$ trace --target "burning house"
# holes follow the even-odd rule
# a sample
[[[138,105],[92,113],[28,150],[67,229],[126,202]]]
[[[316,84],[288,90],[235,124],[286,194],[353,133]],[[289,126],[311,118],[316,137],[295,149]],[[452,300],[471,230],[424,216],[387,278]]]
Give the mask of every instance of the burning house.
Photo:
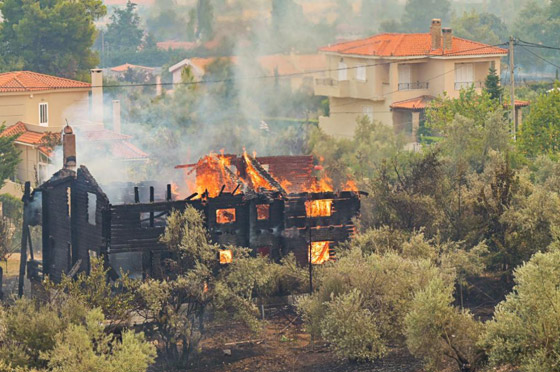
[[[353,218],[360,213],[360,193],[351,186],[348,191],[334,191],[328,179],[318,180],[313,176],[314,165],[312,156],[255,157],[247,154],[239,155],[211,154],[194,163],[175,167],[185,172],[190,195],[180,197],[171,184],[161,187],[153,184],[100,186],[84,165],[77,168],[74,133],[67,125],[63,138],[64,166],[47,181],[31,192],[28,185],[24,197],[24,224],[22,240],[22,274],[28,268],[28,277],[39,279],[46,275],[58,282],[63,274],[89,270],[90,256],[103,256],[115,276],[123,269],[135,277],[159,277],[162,273],[162,262],[170,254],[158,240],[166,227],[166,219],[173,210],[183,210],[190,205],[204,214],[210,238],[223,247],[219,258],[223,264],[235,259],[227,249],[228,245],[248,247],[254,254],[267,255],[276,261],[292,251],[300,264],[320,264],[335,258],[337,245],[351,237],[354,232]],[[29,236],[29,226],[42,226],[42,247],[34,252]],[[104,191],[117,187],[121,188],[121,196],[111,201]]]

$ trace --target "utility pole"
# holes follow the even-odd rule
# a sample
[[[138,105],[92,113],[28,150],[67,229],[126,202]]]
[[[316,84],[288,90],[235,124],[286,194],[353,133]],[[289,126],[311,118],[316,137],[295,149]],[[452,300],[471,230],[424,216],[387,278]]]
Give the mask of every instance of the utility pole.
[[[515,108],[515,89],[514,66],[514,37],[510,36],[509,46],[510,82],[510,98],[511,102],[510,103],[511,115],[513,126],[513,140],[516,141],[517,129],[517,124]]]

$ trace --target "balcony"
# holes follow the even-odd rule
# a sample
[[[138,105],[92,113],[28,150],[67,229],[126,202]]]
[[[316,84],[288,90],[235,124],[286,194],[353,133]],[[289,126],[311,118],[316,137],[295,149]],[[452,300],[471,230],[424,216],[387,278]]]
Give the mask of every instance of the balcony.
[[[426,82],[413,82],[411,83],[399,83],[398,86],[398,91],[409,90],[428,89],[430,83]]]
[[[471,87],[472,86],[477,89],[485,87],[484,86],[484,82],[482,81],[473,81],[469,82],[455,82],[454,87],[455,90],[467,89]]]
[[[351,98],[375,100],[382,100],[384,99],[381,94],[376,94],[375,86],[373,82],[367,81],[345,80],[341,81],[330,78],[317,78],[315,80],[314,91],[315,95],[342,98]]]

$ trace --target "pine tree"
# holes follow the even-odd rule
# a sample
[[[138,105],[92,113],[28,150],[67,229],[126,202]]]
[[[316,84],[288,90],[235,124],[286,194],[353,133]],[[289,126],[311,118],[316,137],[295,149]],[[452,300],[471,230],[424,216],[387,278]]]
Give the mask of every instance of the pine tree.
[[[500,79],[494,67],[490,67],[489,72],[486,78],[485,83],[485,87],[486,91],[490,94],[491,99],[495,100],[496,99],[500,100],[503,93],[503,89],[500,85]]]

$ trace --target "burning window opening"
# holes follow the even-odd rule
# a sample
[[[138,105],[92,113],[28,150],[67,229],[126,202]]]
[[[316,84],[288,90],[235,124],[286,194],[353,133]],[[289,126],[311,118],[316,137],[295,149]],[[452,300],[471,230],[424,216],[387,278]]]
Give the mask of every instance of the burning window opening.
[[[235,208],[229,208],[225,209],[217,209],[216,212],[216,222],[219,224],[225,224],[232,223],[236,221],[236,212]]]
[[[318,241],[316,242],[311,242],[311,263],[317,265],[322,264],[330,260],[331,257],[330,252],[330,241]],[[309,260],[309,253],[308,258]]]
[[[257,219],[260,220],[268,220],[270,217],[270,205],[268,204],[258,204],[256,205],[257,215]]]
[[[306,212],[307,217],[328,217],[332,215],[332,211],[333,199],[318,199],[316,200],[309,200],[305,202]]]
[[[219,253],[219,258],[220,264],[228,264],[232,263],[233,259],[233,254],[232,250],[220,250]]]

